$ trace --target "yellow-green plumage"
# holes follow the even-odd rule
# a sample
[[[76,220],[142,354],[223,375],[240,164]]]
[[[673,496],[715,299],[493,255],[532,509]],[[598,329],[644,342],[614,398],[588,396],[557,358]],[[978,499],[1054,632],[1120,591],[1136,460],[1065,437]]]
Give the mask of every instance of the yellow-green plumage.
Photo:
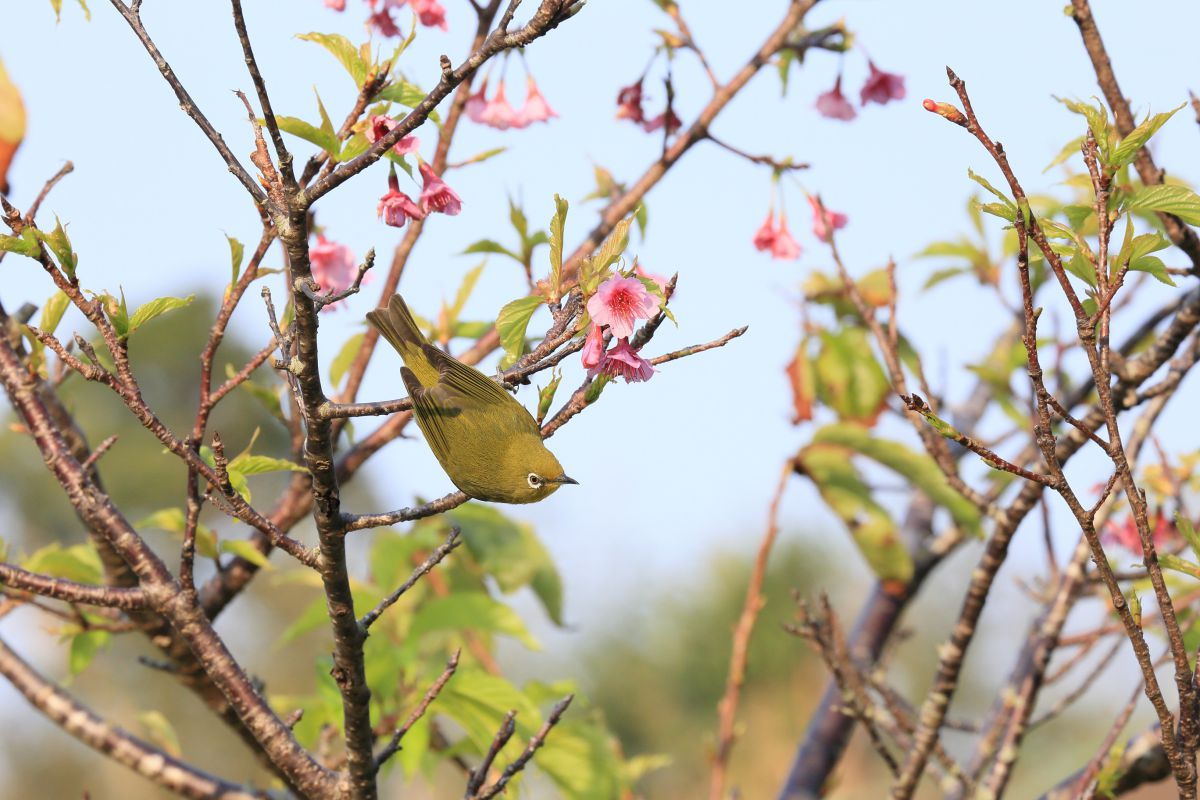
[[[402,297],[394,295],[386,308],[368,312],[367,319],[400,354],[405,364],[400,373],[413,403],[414,416],[432,451],[454,484],[467,495],[480,500],[510,503],[534,503],[552,494],[561,484],[577,482],[566,476],[556,457],[544,446],[538,425],[530,413],[508,392],[484,374],[428,343],[417,327]]]

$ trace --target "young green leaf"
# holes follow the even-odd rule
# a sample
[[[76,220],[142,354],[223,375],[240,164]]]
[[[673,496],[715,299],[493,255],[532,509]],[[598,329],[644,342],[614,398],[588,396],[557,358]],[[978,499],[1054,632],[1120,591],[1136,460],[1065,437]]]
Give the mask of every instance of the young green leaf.
[[[539,401],[538,406],[537,421],[540,426],[548,413],[553,400],[562,378],[561,374],[556,368],[548,385],[543,388],[539,387]]]
[[[244,245],[236,238],[226,235],[230,250],[231,260],[231,286],[237,283],[240,274],[244,253]]]
[[[339,34],[328,34],[314,32],[297,35],[299,39],[316,43],[324,48],[335,57],[351,76],[357,87],[361,88],[367,76],[369,65],[363,58],[359,50],[345,37]]]
[[[68,236],[61,222],[56,215],[56,227],[49,233],[36,229],[36,235],[54,254],[63,270],[70,280],[74,281],[78,262],[78,257],[73,250]]]
[[[1153,211],[1169,213],[1192,225],[1200,224],[1200,196],[1187,187],[1178,185],[1157,185],[1139,188],[1126,200],[1126,208],[1130,210]]]
[[[534,313],[545,300],[539,296],[521,297],[509,303],[502,308],[497,319],[496,326],[501,345],[506,353],[501,362],[501,369],[509,367],[520,357],[524,350],[527,328]]]
[[[1187,104],[1182,104],[1171,111],[1150,115],[1123,139],[1113,151],[1110,158],[1109,165],[1112,169],[1117,169],[1131,163],[1136,157],[1141,148],[1145,146],[1148,141],[1172,116]]]
[[[403,78],[398,78],[377,95],[377,99],[391,102],[395,102],[410,108],[415,108],[426,98],[426,93],[418,86]],[[440,117],[435,110],[430,112],[429,119],[436,123],[440,123]]]
[[[556,193],[554,197],[555,211],[549,226],[549,237],[551,273],[550,277],[551,299],[556,300],[561,296],[562,273],[565,229],[565,223],[568,210],[568,202]]]
[[[177,758],[181,756],[182,752],[178,737],[172,725],[163,713],[156,710],[150,710],[138,714],[137,719],[145,732],[148,739],[166,753]]]
[[[303,472],[307,471],[305,467],[289,460],[262,455],[241,454],[228,463],[231,472],[235,470],[244,475],[250,475],[282,471],[290,471]]]
[[[155,299],[144,304],[137,309],[129,321],[126,335],[130,335],[147,322],[173,310],[186,306],[192,302],[194,295],[190,295],[186,298],[170,297],[164,297]]]
[[[271,569],[272,567],[267,557],[250,542],[242,539],[227,539],[220,542],[220,552],[230,553],[243,559],[262,569]]]
[[[408,635],[412,641],[419,641],[423,635],[435,631],[451,631],[476,630],[507,635],[515,638],[531,650],[540,650],[540,644],[529,632],[523,622],[513,609],[482,592],[461,592],[442,597],[434,598],[423,604],[414,615]]]
[[[44,332],[53,334],[70,304],[69,298],[60,290],[50,297],[43,307],[38,326]]]
[[[78,675],[84,671],[101,649],[105,648],[111,640],[111,635],[108,631],[94,630],[86,630],[72,636],[68,660],[69,669],[72,676]]]
[[[477,283],[486,264],[486,259],[467,272],[456,294],[454,302],[449,308],[451,324],[457,323],[459,317]]]
[[[338,386],[357,354],[365,335],[361,332],[352,336],[345,342],[336,355],[330,365],[330,381],[332,386]]]
[[[276,121],[281,130],[318,146],[337,161],[340,149],[340,143],[332,129],[326,131],[299,118],[287,116],[277,116]]]

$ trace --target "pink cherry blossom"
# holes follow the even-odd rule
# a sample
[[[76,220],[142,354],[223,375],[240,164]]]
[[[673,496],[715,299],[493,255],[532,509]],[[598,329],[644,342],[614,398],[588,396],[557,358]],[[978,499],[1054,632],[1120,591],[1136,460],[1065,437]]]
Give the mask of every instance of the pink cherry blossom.
[[[618,106],[616,114],[616,119],[628,119],[637,124],[642,124],[645,120],[642,105],[643,96],[642,91],[642,79],[635,83],[624,87],[619,90],[617,101]]]
[[[435,212],[453,216],[461,212],[461,199],[432,169],[427,163],[422,162],[419,167],[424,182],[420,200],[421,209],[427,214]]]
[[[483,116],[488,104],[486,94],[488,82],[488,78],[484,77],[480,83],[478,91],[470,95],[467,100],[465,106],[465,112],[472,121],[478,123],[484,123]]]
[[[656,370],[651,363],[640,355],[637,350],[631,347],[627,338],[620,338],[617,345],[604,354],[600,364],[589,372],[593,377],[598,374],[606,375],[611,378],[621,377],[628,383],[640,382],[649,380]]]
[[[345,11],[346,0],[324,0],[325,7],[340,12]]]
[[[481,123],[499,130],[505,130],[513,126],[518,120],[516,111],[507,100],[504,79],[498,83],[494,96],[487,103],[481,114]]]
[[[376,115],[371,118],[370,123],[365,132],[366,137],[370,143],[374,144],[378,139],[382,138],[398,125],[398,121],[388,116]],[[419,139],[414,135],[410,134],[401,138],[392,148],[393,153],[401,156],[416,152],[420,143]]]
[[[638,279],[616,275],[600,285],[596,292],[587,302],[587,309],[595,325],[607,325],[614,337],[626,338],[633,333],[635,319],[650,319],[658,312],[659,302]]]
[[[869,61],[870,73],[860,92],[860,100],[863,105],[873,102],[884,104],[892,100],[904,99],[906,93],[904,83],[904,77],[894,73],[889,73],[878,69],[873,62]]]
[[[428,27],[438,27],[444,31],[448,31],[448,24],[446,18],[446,10],[438,0],[409,0],[409,4],[421,23]]]
[[[775,242],[777,233],[774,224],[774,211],[771,210],[760,227],[755,233],[752,240],[756,249],[760,251],[767,251],[772,250]]]
[[[314,279],[324,292],[343,290],[349,286],[357,274],[357,266],[354,254],[348,246],[328,240],[325,236],[319,234],[315,243],[311,245],[309,251],[311,271]],[[343,306],[343,300],[325,307],[326,310]]]
[[[824,117],[846,121],[854,119],[856,115],[856,111],[842,93],[841,88],[842,77],[840,73],[832,89],[818,96],[815,106],[819,113]]]
[[[603,333],[599,324],[593,324],[587,335],[581,356],[582,365],[589,370],[597,367],[601,362],[605,353],[605,346]]]
[[[1138,554],[1143,552],[1140,535],[1135,522],[1132,516],[1127,516],[1124,521],[1120,523],[1113,521],[1108,523],[1102,535],[1102,542],[1107,545],[1116,545],[1132,553]],[[1175,524],[1167,519],[1163,514],[1159,513],[1153,521],[1153,528],[1151,532],[1151,538],[1156,550],[1178,539],[1179,534]]]
[[[778,260],[795,260],[801,255],[801,248],[788,230],[786,216],[781,212],[779,218],[779,225],[776,230],[771,249],[772,257]]]
[[[832,231],[845,227],[849,220],[845,213],[833,212],[826,208],[822,211],[821,204],[818,199],[810,195],[808,200],[812,208],[813,216],[813,233],[820,240],[826,242],[830,241]]]
[[[527,78],[527,95],[523,107],[517,112],[514,127],[523,127],[536,122],[544,122],[559,116],[549,105],[541,93],[533,77],[530,74]]]
[[[672,134],[680,128],[682,124],[681,120],[676,116],[672,110],[668,109],[661,114],[643,123],[643,128],[648,134],[666,126],[668,134]]]
[[[649,272],[643,269],[641,265],[635,262],[635,274],[640,277],[651,281],[657,285],[661,291],[665,291],[669,283],[669,278],[663,275]]]
[[[367,21],[368,28],[375,28],[382,36],[389,37],[401,36],[402,32],[395,22],[391,15],[391,2],[386,2],[377,9],[374,1],[371,5],[372,12]]]
[[[405,194],[399,191],[399,184],[394,167],[389,176],[388,182],[389,190],[381,199],[376,214],[381,217],[387,225],[395,227],[403,227],[409,219],[419,220],[425,216],[425,211]]]

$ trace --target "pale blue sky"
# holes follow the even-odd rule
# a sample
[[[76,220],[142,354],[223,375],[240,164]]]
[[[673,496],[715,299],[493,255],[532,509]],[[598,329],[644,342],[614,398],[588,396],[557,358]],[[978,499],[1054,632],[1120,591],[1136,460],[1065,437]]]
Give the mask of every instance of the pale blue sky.
[[[789,392],[783,371],[797,340],[796,288],[810,270],[830,265],[808,229],[804,197],[793,185],[785,189],[804,256],[796,263],[775,262],[754,251],[749,240],[767,210],[769,172],[701,144],[648,196],[649,236],[630,248],[652,272],[680,272],[676,330],[666,325],[650,349],[654,353],[709,339],[747,322],[751,332],[723,350],[668,365],[647,385],[617,386],[552,440],[553,449],[580,484],[511,514],[534,523],[565,574],[568,620],[583,630],[601,624],[615,597],[685,580],[716,552],[750,553],[756,545],[779,466],[808,436],[789,425]],[[766,69],[716,121],[714,134],[748,151],[794,157],[814,165],[800,180],[851,219],[839,242],[851,270],[865,272],[896,256],[902,287],[901,320],[923,349],[935,385],[966,386],[960,365],[989,350],[1004,311],[963,285],[918,293],[934,263],[911,259],[926,243],[966,230],[967,166],[995,178],[987,157],[969,135],[920,109],[921,98],[952,99],[943,68],[948,63],[968,82],[978,112],[1031,192],[1052,189],[1056,178],[1040,171],[1082,125],[1050,95],[1087,97],[1098,92],[1075,27],[1058,2],[1004,6],[947,1],[914,3],[824,2],[809,15],[813,27],[843,18],[879,66],[906,76],[907,100],[863,110],[852,124],[819,118],[811,105],[833,82],[841,56],[815,51],[781,98],[778,76]],[[98,0],[89,24],[68,0],[57,26],[47,3],[24,3],[0,30],[0,56],[27,98],[29,134],[10,177],[20,206],[66,158],[77,166],[45,207],[69,223],[84,282],[95,289],[124,287],[131,303],[223,285],[229,271],[223,231],[253,242],[258,226],[248,198],[174,99],[122,20]],[[475,238],[511,239],[505,198],[520,197],[533,224],[548,222],[555,192],[573,201],[566,237],[570,247],[594,224],[596,206],[577,202],[592,186],[593,161],[630,181],[656,156],[659,140],[612,118],[617,89],[638,76],[665,21],[647,0],[592,0],[579,16],[528,49],[528,63],[561,118],[548,125],[502,133],[465,123],[451,160],[503,145],[511,150],[485,164],[448,176],[465,203],[460,217],[432,219],[405,273],[402,292],[417,311],[431,312],[479,257],[456,255]],[[315,119],[314,83],[336,122],[353,100],[351,81],[324,51],[291,35],[321,29],[361,38],[361,9],[334,15],[317,1],[278,3],[249,0],[249,28],[278,113]],[[1198,64],[1193,38],[1200,11],[1193,3],[1093,3],[1125,91],[1137,109],[1163,110],[1185,101]],[[143,11],[148,28],[195,98],[243,160],[251,147],[244,111],[230,90],[251,89],[224,5],[150,2]],[[784,1],[683,4],[690,24],[722,79],[734,73],[784,14]],[[374,218],[386,171],[378,166],[319,204],[319,223],[360,254],[373,246],[386,258],[402,234]],[[395,442],[362,473],[394,507],[452,489],[422,442]],[[451,33],[422,29],[401,69],[424,87],[433,84],[439,52],[459,59],[473,14],[463,0],[448,0]],[[494,257],[468,309],[468,316],[487,319],[524,289],[519,267]],[[1160,163],[1177,175],[1196,178],[1197,132],[1185,108],[1156,139]],[[807,485],[796,479],[783,509],[786,536],[802,528],[841,538]],[[9,308],[50,295],[48,281],[27,262],[9,256],[1,296]],[[375,297],[370,290],[322,321],[321,350],[327,359],[358,326]],[[678,110],[687,122],[708,99],[708,84],[685,52],[676,64]],[[396,358],[380,355],[360,398],[380,399],[401,395]],[[261,306],[250,298],[235,319],[234,328],[253,343],[267,337]],[[845,55],[845,92],[855,98],[866,69],[863,49]],[[1183,446],[1195,446],[1194,429],[1176,424],[1179,408],[1167,422]],[[514,103],[521,100],[523,73],[515,60],[508,65]],[[428,155],[434,134],[420,131]]]

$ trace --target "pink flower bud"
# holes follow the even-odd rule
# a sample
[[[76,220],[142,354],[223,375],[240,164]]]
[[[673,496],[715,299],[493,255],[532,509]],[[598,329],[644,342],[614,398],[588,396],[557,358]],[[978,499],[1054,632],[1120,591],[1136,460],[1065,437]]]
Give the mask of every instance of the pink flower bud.
[[[922,106],[928,111],[939,115],[954,123],[964,127],[968,126],[968,121],[964,114],[956,107],[949,103],[939,102],[928,98],[923,101]]]
[[[584,367],[590,370],[595,368],[600,364],[605,352],[605,346],[601,325],[593,323],[587,335],[581,355],[581,362]]]

